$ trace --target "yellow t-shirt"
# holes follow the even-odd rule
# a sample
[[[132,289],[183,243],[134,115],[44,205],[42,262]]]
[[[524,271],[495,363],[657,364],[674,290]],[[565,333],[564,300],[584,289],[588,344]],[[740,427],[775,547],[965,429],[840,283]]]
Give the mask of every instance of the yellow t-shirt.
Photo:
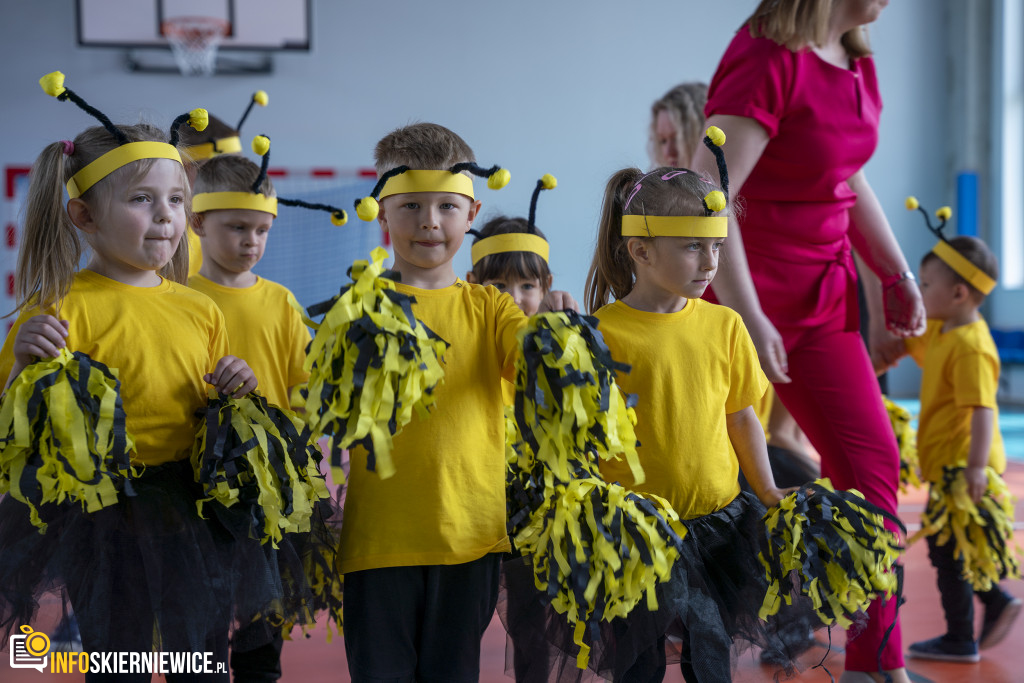
[[[82,352],[118,371],[128,431],[135,437],[137,452],[134,461],[154,465],[186,457],[195,440],[196,410],[206,406],[208,394],[203,375],[212,371],[219,359],[228,354],[228,343],[222,313],[209,298],[182,285],[166,280],[151,288],[129,286],[84,269],[76,274],[70,291],[61,304],[57,317],[69,321],[68,350]],[[13,346],[18,327],[39,310],[20,313],[0,352],[0,373],[6,381],[14,365]]]
[[[516,333],[527,320],[510,296],[498,290],[457,280],[452,286],[432,291],[399,284],[398,291],[416,298],[413,310],[417,318],[451,345],[444,356],[445,377],[436,389],[436,404],[424,420],[415,416],[394,439],[393,459],[397,473],[385,480],[366,469],[367,455],[361,448],[352,449],[349,481],[342,532],[340,570],[345,573],[382,567],[466,563],[490,553],[510,551],[505,522],[505,486],[504,431],[501,377],[512,379],[517,351]]]
[[[290,387],[306,382],[309,376],[303,369],[306,349],[311,337],[300,315],[288,302],[294,298],[289,290],[280,284],[261,278],[252,286],[245,288],[236,288],[218,285],[200,274],[189,278],[188,285],[211,298],[223,312],[226,323],[231,354],[245,360],[253,370],[259,383],[258,391],[272,404],[289,408]]]
[[[682,310],[668,315],[637,310],[618,300],[596,311],[600,330],[615,360],[632,365],[631,373],[619,373],[617,381],[625,392],[638,394],[636,434],[640,443],[638,453],[647,481],[635,489],[665,497],[684,520],[704,515],[724,507],[738,495],[738,462],[732,450],[725,415],[745,409],[763,396],[768,385],[747,330],[738,315],[730,309],[697,299],[689,301]],[[625,461],[602,463],[601,470],[606,479],[631,486],[633,481]]]
[[[186,235],[188,240],[189,256],[189,270],[188,274],[190,278],[198,274],[203,262],[202,247],[201,241],[198,235],[193,231],[191,227],[186,228]]]
[[[966,462],[969,454],[971,418],[974,407],[991,408],[994,412],[993,436],[987,464],[1001,474],[1006,469],[1006,458],[999,426],[996,398],[1000,366],[997,350],[985,320],[979,320],[942,333],[943,320],[929,319],[925,335],[905,340],[908,351],[923,370],[920,395],[921,405],[917,441],[922,478],[930,482],[941,482],[943,466]]]

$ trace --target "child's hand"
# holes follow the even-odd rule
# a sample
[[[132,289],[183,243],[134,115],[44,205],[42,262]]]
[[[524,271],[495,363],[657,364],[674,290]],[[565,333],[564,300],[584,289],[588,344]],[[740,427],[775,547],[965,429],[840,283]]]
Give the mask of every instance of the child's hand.
[[[799,486],[782,489],[773,486],[758,494],[759,499],[765,506],[769,508],[777,505],[780,501],[791,493],[800,490]]]
[[[258,382],[252,370],[244,360],[230,355],[224,357],[219,360],[213,372],[204,375],[203,380],[214,386],[218,392],[229,395],[234,398],[239,398],[254,390],[257,386]]]
[[[967,491],[973,503],[978,504],[983,497],[987,486],[987,477],[984,467],[979,467],[969,466],[965,468],[965,478],[967,485]]]
[[[579,308],[578,304],[575,300],[568,292],[557,290],[552,290],[544,297],[539,308],[539,312],[555,312],[565,310],[572,310],[578,312]]]
[[[922,335],[926,328],[927,320],[920,291],[915,281],[910,279],[904,279],[883,290],[884,311],[887,329],[897,336],[902,337],[912,337]]]
[[[37,315],[25,321],[20,327],[16,335],[13,350],[16,365],[21,369],[40,359],[53,358],[59,355],[61,349],[65,347],[69,322],[65,320],[60,320],[50,315]]]

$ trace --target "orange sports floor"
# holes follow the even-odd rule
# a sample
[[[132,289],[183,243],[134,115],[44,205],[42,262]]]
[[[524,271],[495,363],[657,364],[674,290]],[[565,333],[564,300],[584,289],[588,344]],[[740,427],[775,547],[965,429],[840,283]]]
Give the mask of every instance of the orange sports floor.
[[[955,664],[906,660],[914,682],[992,683],[1010,683],[1024,680],[1024,617],[1021,617],[1005,640],[998,646],[982,653],[982,661],[977,664]],[[906,557],[906,603],[901,612],[905,645],[914,641],[940,635],[945,628],[933,574],[923,542],[910,548]],[[286,643],[283,654],[283,683],[344,683],[349,681],[341,638],[327,644],[321,632],[314,632],[311,638]],[[509,683],[512,679],[503,674],[505,643],[504,631],[496,618],[486,633],[483,644],[480,681],[484,683]],[[79,683],[85,679],[81,674],[51,674],[30,670],[12,670],[4,660],[0,665],[0,680],[4,683]],[[1005,479],[1018,499],[1016,518],[1019,524],[1016,539],[1019,546],[1024,547],[1024,534],[1020,522],[1024,517],[1024,463],[1010,463]],[[920,489],[901,497],[900,515],[912,532],[915,528],[927,494]],[[736,681],[770,681],[772,672],[760,667],[753,655],[747,655],[741,661],[735,677]],[[804,657],[806,668],[802,674],[790,680],[828,682],[830,677],[822,671],[810,669],[825,653],[824,648],[814,648]],[[825,660],[825,664],[837,678],[842,671],[843,655],[833,651]],[[1009,581],[1003,585],[1017,597],[1024,598],[1024,581]],[[670,670],[665,682],[678,683],[683,680],[678,670]],[[835,639],[840,647],[844,638],[838,633]]]

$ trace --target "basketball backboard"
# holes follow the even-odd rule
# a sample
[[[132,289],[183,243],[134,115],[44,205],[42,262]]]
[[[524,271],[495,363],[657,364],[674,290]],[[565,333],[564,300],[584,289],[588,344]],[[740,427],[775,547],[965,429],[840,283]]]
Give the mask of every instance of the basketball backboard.
[[[296,50],[307,51],[311,49],[311,0],[77,0],[77,20],[78,42],[80,46],[135,49],[146,48],[168,48],[168,41],[161,28],[166,19],[185,16],[204,16],[225,20],[230,23],[230,30],[220,43],[220,50],[250,50],[263,51]]]

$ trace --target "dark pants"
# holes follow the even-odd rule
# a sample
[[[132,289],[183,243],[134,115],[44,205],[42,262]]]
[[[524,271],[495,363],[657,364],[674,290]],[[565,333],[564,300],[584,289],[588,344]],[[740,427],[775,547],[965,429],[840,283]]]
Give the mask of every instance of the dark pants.
[[[497,603],[500,554],[492,553],[474,561],[462,564],[379,568],[345,574],[345,601],[344,606],[345,646],[352,683],[475,683],[479,678],[481,639],[492,618]]]
[[[271,683],[281,678],[281,653],[283,645],[283,639],[279,632],[273,641],[255,649],[240,652],[232,649],[230,657],[230,665],[232,672],[232,679],[234,683]]]
[[[945,545],[939,546],[934,535],[929,535],[927,539],[930,559],[937,572],[937,583],[947,624],[947,639],[960,642],[970,642],[974,640],[974,610],[973,597],[975,593],[970,583],[961,576],[962,561],[954,556],[954,539],[949,539]],[[1003,591],[995,584],[991,590],[976,593],[985,606],[996,605],[1005,599]]]

